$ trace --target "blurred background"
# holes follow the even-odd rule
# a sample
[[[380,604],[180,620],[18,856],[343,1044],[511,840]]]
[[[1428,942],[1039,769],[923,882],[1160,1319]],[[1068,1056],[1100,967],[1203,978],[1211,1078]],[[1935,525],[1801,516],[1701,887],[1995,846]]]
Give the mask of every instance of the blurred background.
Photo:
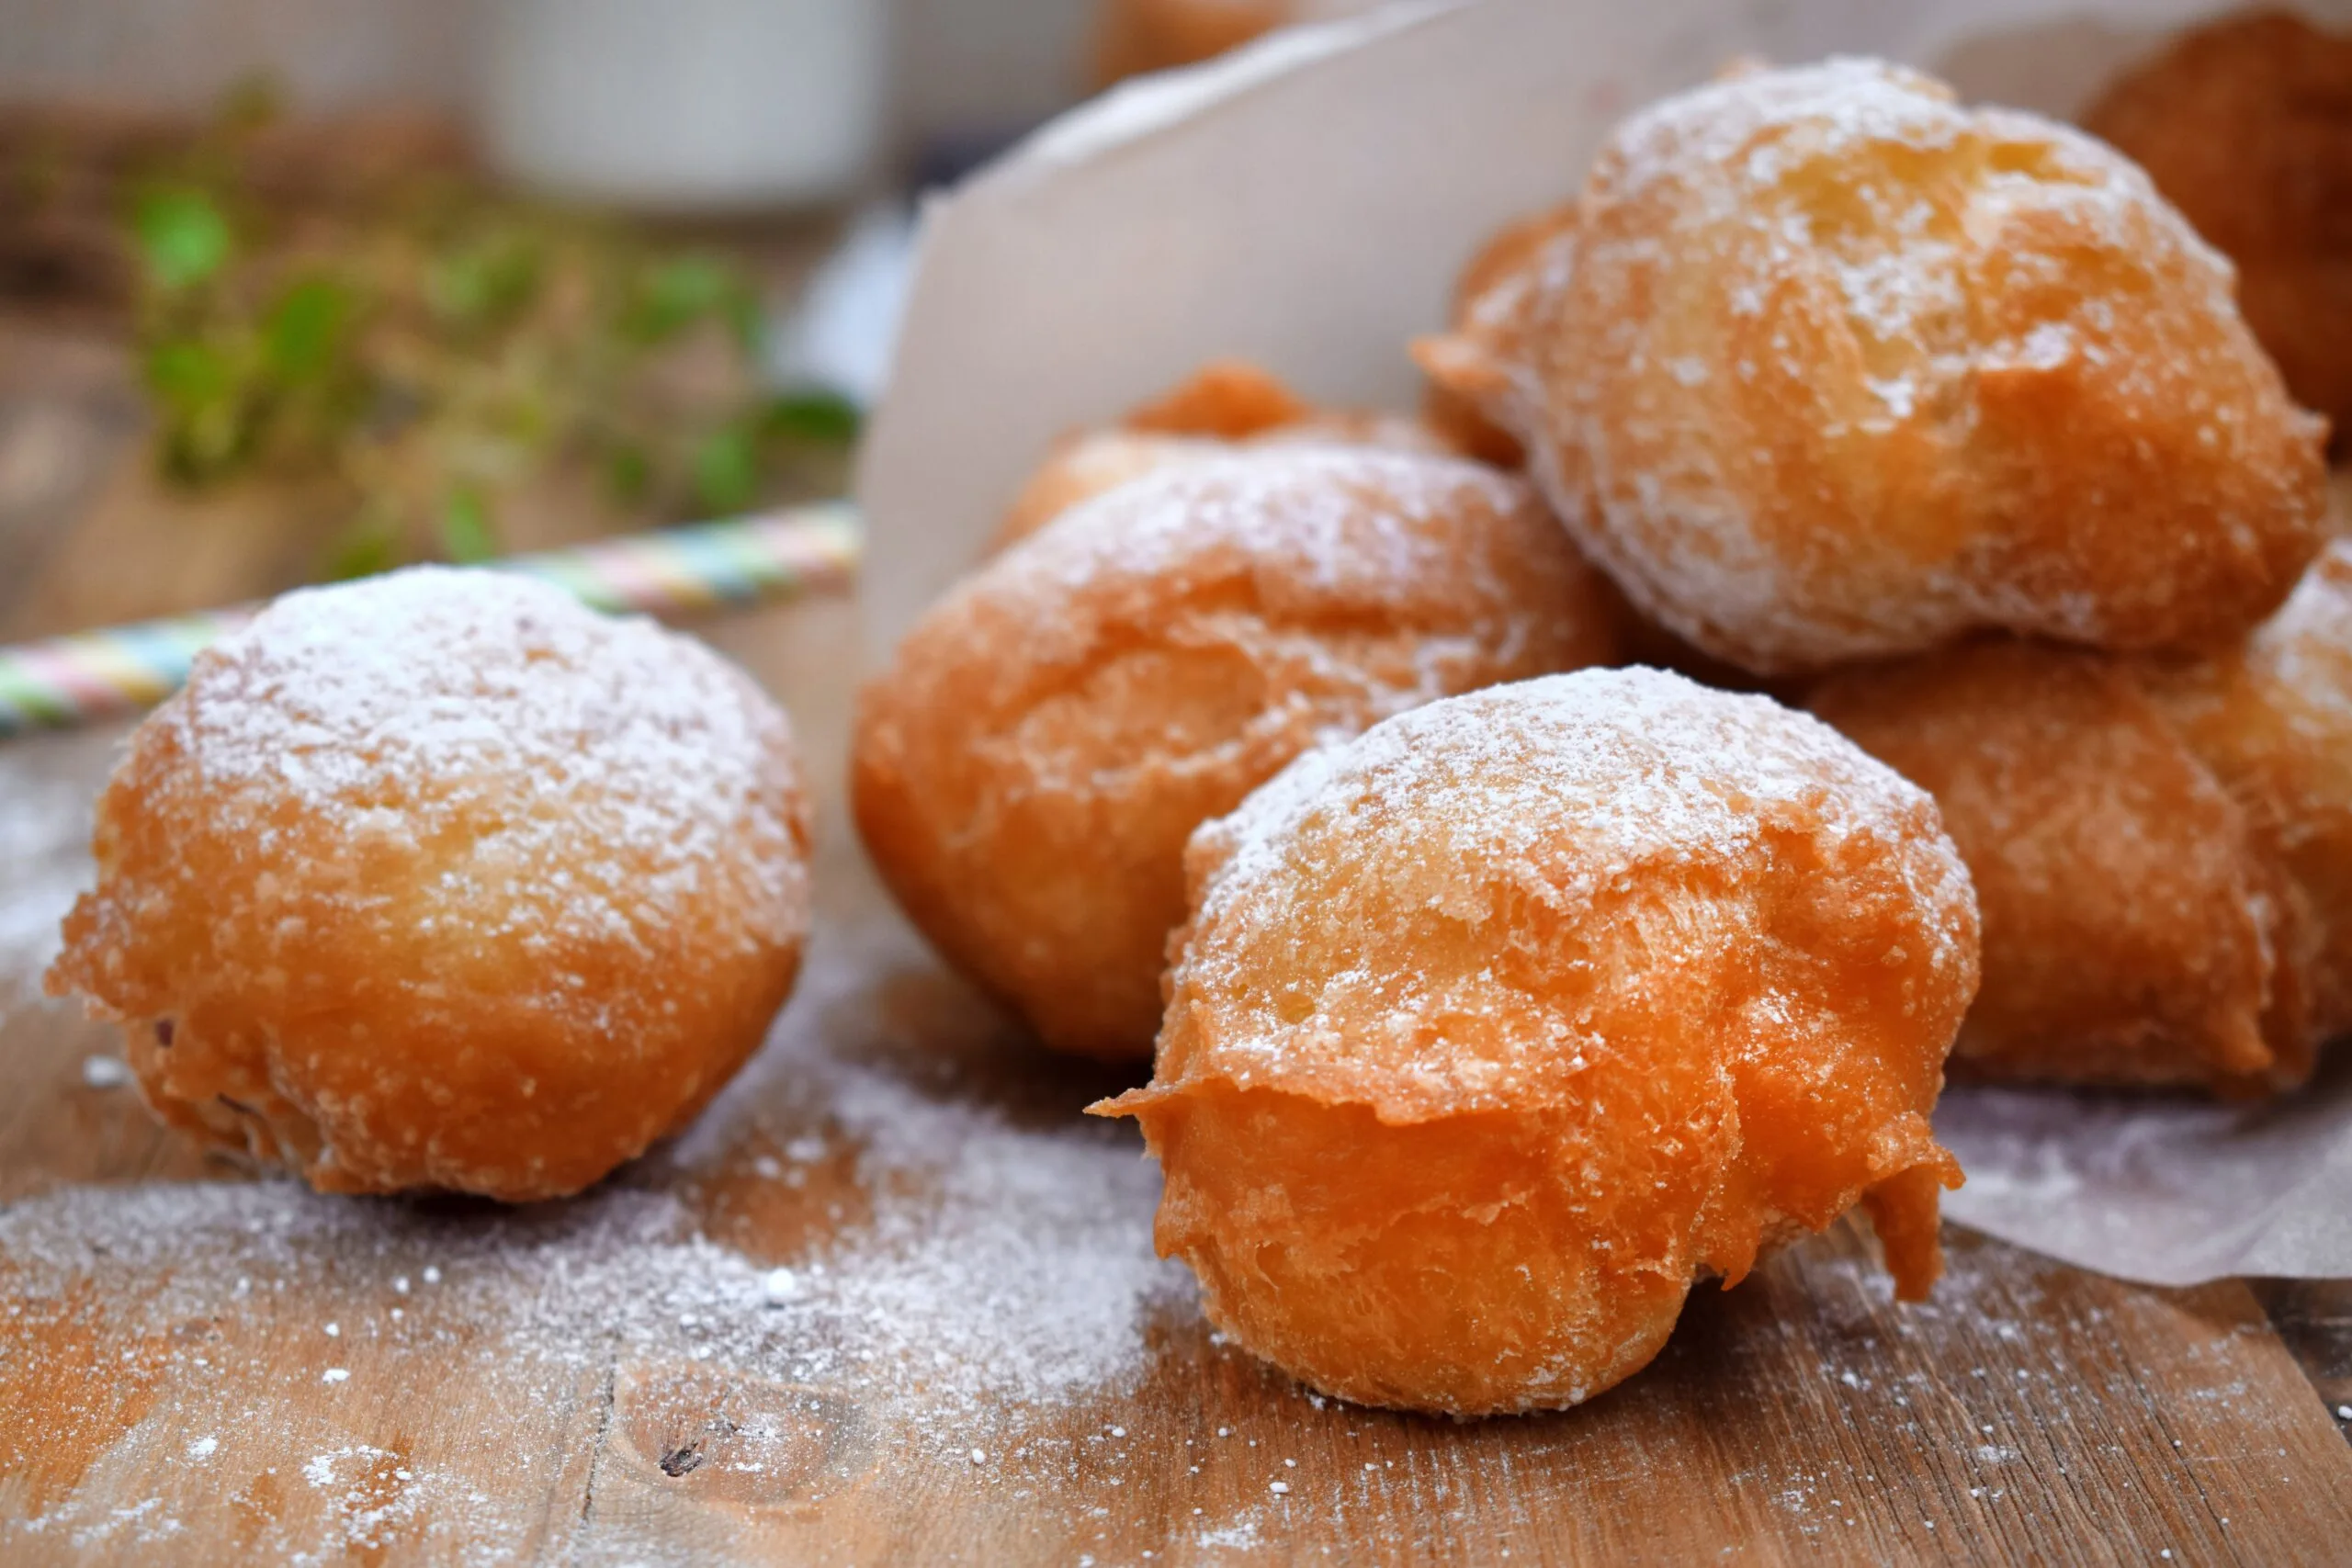
[[[1047,117],[1124,76],[1210,56],[1283,23],[1368,8],[1363,0],[0,0],[0,641],[189,609],[420,559],[463,560],[839,493],[864,409],[878,389],[918,193],[953,180]]]

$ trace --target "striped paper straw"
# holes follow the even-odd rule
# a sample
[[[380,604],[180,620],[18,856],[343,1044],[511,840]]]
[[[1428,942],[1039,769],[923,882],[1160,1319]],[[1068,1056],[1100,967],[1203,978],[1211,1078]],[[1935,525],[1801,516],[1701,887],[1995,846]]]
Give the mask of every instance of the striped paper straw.
[[[853,509],[844,502],[821,504],[639,535],[572,548],[513,557],[488,569],[521,572],[562,587],[598,610],[679,615],[842,588],[853,580],[860,555],[860,535]],[[0,737],[38,728],[62,728],[147,708],[178,689],[198,651],[257,614],[260,604],[246,604],[0,648]]]

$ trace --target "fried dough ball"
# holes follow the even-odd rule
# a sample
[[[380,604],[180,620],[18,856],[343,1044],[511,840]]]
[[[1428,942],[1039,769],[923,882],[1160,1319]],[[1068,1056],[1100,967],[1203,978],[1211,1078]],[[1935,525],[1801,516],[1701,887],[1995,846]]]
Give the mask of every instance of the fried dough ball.
[[[2316,966],[2310,987],[2312,1028],[2323,1041],[2352,1031],[2352,542],[2338,540],[2324,552],[2279,613],[2237,649],[2211,660],[2159,668],[2150,679],[2154,695],[2245,813],[2255,839],[2275,853],[2315,922]]]
[[[2005,641],[1941,651],[1898,665],[1835,676],[1813,694],[1814,711],[1934,795],[1974,878],[1984,922],[1984,982],[1953,1058],[1978,1077],[2090,1084],[2197,1086],[2238,1094],[2294,1084],[2309,1074],[2314,1043],[2309,1005],[2311,920],[2284,870],[2238,800],[2149,691],[2146,665],[2096,652]]]
[[[2294,406],[2233,303],[2231,270],[2122,157],[2083,134],[2019,111],[1963,108],[1934,80],[1871,61],[1836,60],[1799,69],[1746,73],[1662,102],[1620,126],[1602,152],[1572,220],[1528,252],[1515,284],[1524,298],[1419,349],[1423,367],[1527,446],[1532,475],[1587,551],[1646,614],[1704,650],[1764,675],[1921,650],[1990,627],[2127,650],[2214,644],[2248,630],[2280,603],[2323,538],[2323,423]]]
[[[1159,1022],[1167,933],[1184,915],[1182,856],[1186,838],[1309,747],[1347,737],[1400,709],[1480,686],[1611,660],[1618,643],[1601,585],[1533,495],[1519,481],[1461,460],[1362,448],[1255,449],[1148,476],[1080,507],[987,564],[928,612],[863,696],[853,748],[852,804],[868,851],[908,914],[949,960],[1023,1015],[1051,1048],[1112,1059],[1147,1058]]]
[[[1296,18],[1300,0],[1105,0],[1097,27],[1093,67],[1097,85],[1107,85],[1134,75],[1199,62],[1225,53]]]
[[[1165,1175],[1158,1246],[1192,1264],[1215,1324],[1316,1389],[1362,1403],[1467,1415],[1570,1406],[1632,1375],[1661,1348],[1696,1279],[1738,1281],[1770,1247],[1868,1204],[1902,1296],[1920,1298],[1939,1273],[1938,1197],[1961,1173],[1929,1131],[1945,1055],[1976,982],[1978,930],[1967,874],[1927,796],[1817,722],[1759,697],[1714,693],[1665,672],[1633,668],[1541,679],[1430,705],[1304,759],[1192,840],[1186,857],[1193,914],[1178,947],[1153,1082],[1094,1109],[1137,1117]]]
[[[1078,503],[1150,471],[1228,454],[1235,446],[1357,445],[1442,455],[1457,449],[1442,432],[1418,420],[1374,411],[1318,409],[1300,399],[1283,381],[1246,360],[1210,361],[1175,388],[1130,412],[1117,426],[1067,436],[1027,479],[1001,523],[990,549],[1001,549],[1029,535]]]
[[[2202,659],[2128,659],[2021,643],[1989,644],[1833,678],[1813,694],[1815,711],[1936,795],[1976,880],[1984,924],[1984,982],[1954,1057],[1979,1076],[2080,1083],[2189,1086],[2236,1097],[2291,1088],[2309,1077],[2319,1043],[2352,1029],[2352,543],[2337,541],[2319,559],[2280,612],[2235,649]]]
[[[809,816],[785,716],[744,676],[702,646],[642,621],[600,617],[555,588],[499,573],[420,569],[351,585],[290,593],[198,659],[185,689],[140,726],[96,808],[97,886],[74,908],[47,986],[121,1025],[144,1097],[164,1120],[209,1142],[294,1168],[322,1191],[452,1190],[517,1201],[576,1192],[691,1119],[756,1047],[793,983],[808,922]]]
[[[2114,84],[2086,116],[2085,126],[2134,160],[2203,236],[2236,264],[2239,302],[2248,324],[2278,366],[2292,394],[2333,421],[2340,439],[2352,420],[2352,36],[2327,32],[2288,12],[2233,16],[2187,34]]]

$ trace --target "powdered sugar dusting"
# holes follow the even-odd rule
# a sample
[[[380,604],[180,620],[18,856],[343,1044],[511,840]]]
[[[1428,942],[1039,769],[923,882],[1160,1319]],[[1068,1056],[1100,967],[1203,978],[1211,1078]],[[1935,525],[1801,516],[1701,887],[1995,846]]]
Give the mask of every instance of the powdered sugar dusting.
[[[1596,578],[1523,480],[1459,458],[1340,444],[1254,447],[1156,471],[1073,507],[968,578],[917,626],[888,685],[908,711],[954,700],[967,718],[958,740],[977,745],[996,726],[1012,732],[1027,767],[1077,789],[1110,793],[1121,767],[1147,773],[1169,761],[1158,738],[1110,759],[1092,724],[1075,726],[1075,740],[1046,741],[1032,720],[1075,671],[1096,675],[1141,649],[1228,648],[1263,671],[1270,695],[1236,734],[1221,726],[1183,766],[1228,767],[1278,738],[1282,752],[1344,739],[1384,716],[1506,676],[1601,660],[1613,651],[1615,615]],[[1018,636],[1021,655],[975,663],[967,649]],[[973,691],[987,689],[1001,710],[973,717]]]
[[[2248,640],[2248,659],[2266,666],[2269,680],[2279,690],[2327,714],[2326,735],[2352,734],[2352,682],[2344,678],[2352,666],[2352,540],[2338,538],[2323,552],[2278,613]]]
[[[357,1427],[315,1450],[302,1477],[311,1488],[357,1500],[336,1517],[360,1545],[434,1517],[485,1542],[504,1539],[536,1498],[468,1498],[426,1465],[376,1453],[362,1443],[393,1352],[456,1359],[488,1386],[541,1390],[612,1368],[714,1369],[725,1387],[829,1392],[897,1442],[936,1447],[969,1467],[973,1446],[1017,1467],[1033,1461],[1026,1434],[1072,1401],[1116,1398],[1143,1374],[1148,1327],[1193,1321],[1191,1277],[1153,1254],[1150,1225],[1159,1181],[1128,1129],[1066,1115],[1041,1123],[933,1080],[895,1048],[876,984],[925,960],[895,919],[824,928],[812,948],[808,980],[765,1052],[678,1146],[581,1199],[525,1208],[445,1208],[322,1197],[286,1180],[66,1189],[0,1210],[0,1251],[18,1302],[64,1303],[84,1280],[130,1315],[119,1329],[159,1334],[175,1324],[251,1318],[296,1299],[341,1332],[318,1355],[345,1378],[324,1390],[318,1365],[300,1374]],[[715,1228],[707,1190],[716,1182],[754,1203],[808,1192],[830,1180],[838,1190],[833,1220],[779,1255],[741,1250]],[[747,1418],[730,1435],[732,1464],[783,1465],[796,1436]],[[224,1452],[255,1433],[246,1404],[194,1412]],[[63,1536],[93,1523],[69,1509],[32,1527]],[[762,1132],[776,1117],[797,1134]],[[766,1147],[755,1171],[740,1156]]]
[[[1723,224],[1762,243],[1742,262],[1730,284],[1734,315],[1760,316],[1776,287],[1802,275],[1806,258],[1825,264],[1868,359],[1925,346],[1929,372],[1944,379],[1966,368],[1973,327],[1963,263],[2007,208],[2063,186],[2069,214],[2090,222],[2105,244],[2128,245],[2138,224],[2154,216],[2170,217],[2166,236],[2201,260],[2212,283],[2226,288],[2229,265],[2160,203],[2143,172],[2075,129],[2018,110],[1961,107],[1941,82],[1879,61],[1836,57],[1803,68],[1745,72],[1659,103],[1630,118],[1614,135],[1595,187],[1607,201],[1634,200],[1655,185],[1674,184],[1691,229]],[[1950,159],[1968,169],[1974,216],[1952,211],[1920,175],[1921,164]],[[2064,321],[2038,321],[2025,357],[2062,357],[2080,348]],[[1897,423],[1926,393],[1908,375],[1869,382]],[[1818,169],[1829,189],[1813,188],[1807,173]],[[2096,315],[2110,308],[2097,298],[2084,303]]]
[[[1523,483],[1486,466],[1453,457],[1340,444],[1299,443],[1256,447],[1158,471],[1073,508],[1037,534],[1021,558],[1076,587],[1112,573],[1147,578],[1222,543],[1244,547],[1263,558],[1259,579],[1276,602],[1290,592],[1384,595],[1440,572],[1457,558],[1458,518],[1505,515],[1536,504]],[[1469,586],[1482,600],[1507,601],[1510,593],[1482,550],[1464,563],[1487,573]]]
[[[1771,806],[1801,803],[1816,813],[1832,840],[1858,831],[1900,831],[1933,808],[1923,793],[1812,716],[1791,712],[1768,698],[1713,691],[1670,673],[1636,668],[1588,671],[1502,686],[1418,708],[1376,726],[1353,745],[1305,756],[1229,816],[1202,830],[1224,862],[1212,888],[1257,883],[1278,864],[1286,841],[1309,816],[1391,822],[1410,818],[1438,836],[1449,851],[1508,865],[1570,826],[1599,888],[1646,863],[1735,857],[1767,831]]]
[[[511,900],[515,919],[545,916],[553,929],[612,935],[694,897],[721,863],[763,875],[770,904],[786,903],[790,856],[741,854],[741,835],[773,845],[787,832],[770,801],[772,750],[786,727],[781,714],[717,655],[646,620],[604,618],[553,586],[507,575],[422,567],[358,583],[290,593],[199,658],[188,689],[154,717],[188,756],[218,829],[269,847],[287,828],[286,808],[352,842],[387,837],[423,845],[463,818],[470,848],[442,874],[447,897],[490,904],[517,884],[548,888],[549,898]]]
[[[164,1316],[218,1309],[256,1270],[300,1270],[337,1255],[430,1257],[431,1264],[386,1269],[387,1306],[414,1296],[416,1279],[479,1292],[482,1321],[512,1337],[511,1353],[584,1365],[609,1355],[614,1341],[643,1352],[684,1346],[803,1380],[855,1371],[883,1396],[1044,1401],[1095,1391],[1138,1370],[1140,1316],[1154,1301],[1182,1306],[1190,1292],[1182,1270],[1153,1257],[1148,1235],[1158,1181],[1126,1130],[1078,1119],[1043,1128],[1018,1126],[985,1104],[933,1095],[895,1070],[837,1050],[815,1028],[871,976],[861,958],[905,959],[910,941],[895,927],[820,935],[808,987],[762,1058],[672,1156],[694,1168],[740,1133],[734,1111],[782,1094],[827,1108],[831,1137],[805,1139],[771,1166],[780,1185],[838,1145],[850,1148],[873,1215],[828,1250],[779,1271],[709,1239],[677,1190],[611,1186],[574,1201],[444,1219],[406,1206],[319,1196],[292,1182],[158,1184],[128,1190],[74,1188],[0,1212],[0,1252],[55,1280],[85,1272],[168,1273],[154,1310]],[[790,1275],[789,1290],[770,1288],[777,1271]]]

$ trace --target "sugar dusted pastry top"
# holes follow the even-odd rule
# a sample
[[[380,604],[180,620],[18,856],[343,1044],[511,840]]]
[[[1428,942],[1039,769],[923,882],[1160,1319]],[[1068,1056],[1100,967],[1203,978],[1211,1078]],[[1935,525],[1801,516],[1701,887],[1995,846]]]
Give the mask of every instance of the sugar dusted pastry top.
[[[1001,522],[990,548],[1001,551],[1080,503],[1147,474],[1258,446],[1326,446],[1374,447],[1439,456],[1478,454],[1420,420],[1366,409],[1317,409],[1265,369],[1249,361],[1227,358],[1206,361],[1188,377],[1106,427],[1073,433],[1060,440],[1024,481]]]
[[[1578,539],[1645,612],[1707,651],[1766,674],[1916,650],[1992,626],[2110,648],[2177,648],[2243,633],[2278,604],[2322,538],[2321,423],[2294,407],[2234,309],[2231,271],[2127,161],[2082,133],[2018,110],[1962,107],[1939,83],[1877,62],[1841,59],[1790,70],[1746,71],[1644,109],[1611,137],[1574,211],[1464,302],[1454,333],[1422,346],[1423,365],[1526,444],[1532,473]]]
[[[1371,954],[1421,934],[1395,925],[1398,910],[1508,935],[1519,907],[1552,924],[1574,928],[1649,890],[1679,894],[1766,878],[1791,837],[1804,838],[1826,863],[1861,853],[1891,865],[1917,916],[1905,959],[1965,996],[1974,985],[1975,919],[1969,881],[1928,796],[1820,722],[1760,697],[1718,693],[1652,670],[1597,670],[1492,689],[1399,715],[1347,746],[1306,754],[1225,818],[1204,825],[1187,852],[1198,939],[1188,948],[1182,988],[1224,1000],[1215,1029],[1165,1035],[1158,1081],[1204,1074],[1371,1104],[1387,1121],[1554,1098],[1584,1066],[1573,1052],[1514,1028],[1526,999],[1504,964],[1456,964],[1448,952],[1401,994]],[[1282,994],[1239,983],[1281,969],[1283,950],[1299,943],[1367,955],[1363,969],[1338,962],[1311,1014],[1292,1020]],[[1668,984],[1685,953],[1657,953],[1656,972],[1583,976],[1580,984],[1640,991]],[[1768,988],[1746,1005],[1769,1011],[1780,1006]]]
[[[801,892],[783,861],[741,854],[741,833],[781,847],[797,830],[777,799],[768,757],[784,722],[771,704],[745,700],[747,679],[715,655],[646,621],[600,617],[552,585],[476,571],[423,568],[345,589],[292,592],[206,653],[190,694],[160,712],[151,743],[184,755],[186,772],[157,780],[163,807],[182,786],[198,789],[214,831],[271,845],[280,832],[301,830],[346,846],[393,844],[433,858],[435,876],[417,890],[451,914],[476,903],[499,908],[506,923],[602,938],[675,915],[722,875],[755,874],[762,904],[780,912]]]

